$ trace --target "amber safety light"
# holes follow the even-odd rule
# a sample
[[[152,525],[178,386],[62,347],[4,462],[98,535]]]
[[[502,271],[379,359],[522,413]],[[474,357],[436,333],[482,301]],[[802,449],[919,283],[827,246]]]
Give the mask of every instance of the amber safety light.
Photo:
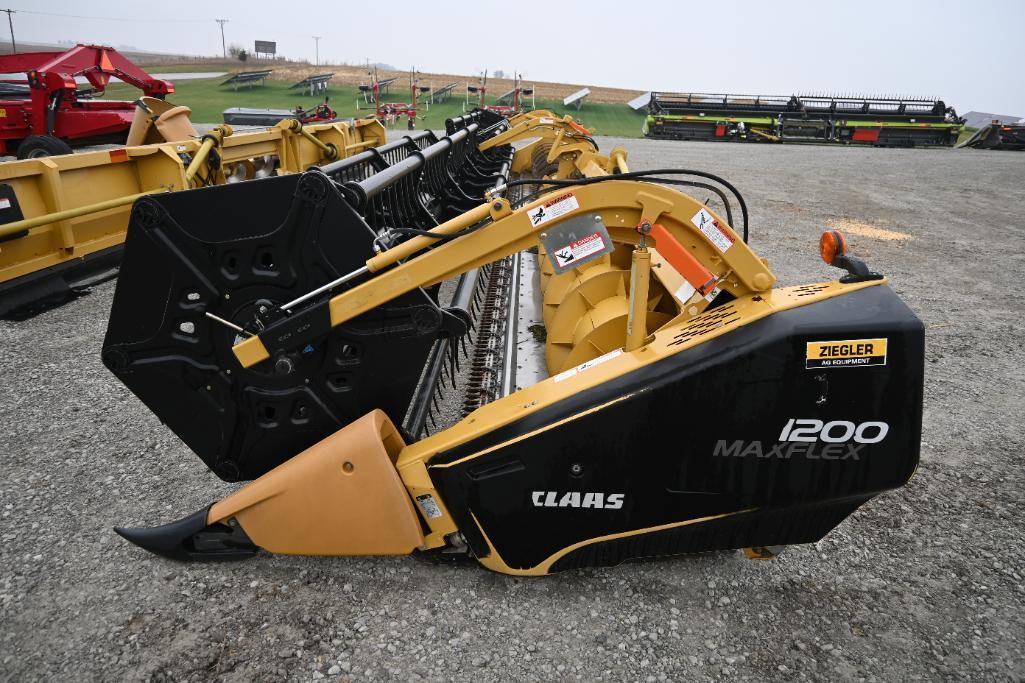
[[[846,240],[840,232],[835,230],[827,230],[822,233],[820,240],[820,253],[823,260],[827,265],[833,265],[837,257],[845,255],[847,250]]]

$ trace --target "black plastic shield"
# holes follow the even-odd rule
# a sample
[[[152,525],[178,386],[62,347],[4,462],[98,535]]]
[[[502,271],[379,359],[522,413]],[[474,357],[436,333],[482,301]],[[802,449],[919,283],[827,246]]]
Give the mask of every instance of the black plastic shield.
[[[557,557],[550,570],[617,563],[636,557],[816,541],[875,494],[904,485],[919,461],[923,393],[924,333],[922,324],[888,286],[875,286],[817,303],[777,313],[578,394],[435,457],[428,465],[431,477],[477,556],[490,553],[484,535],[510,567],[526,569]],[[806,369],[808,342],[882,337],[889,341],[886,365]],[[726,321],[730,304],[716,309]],[[795,433],[794,425],[813,425]]]
[[[277,318],[278,306],[362,266],[372,253],[375,234],[325,175],[314,172],[143,198],[134,207],[103,351],[104,364],[224,480],[255,478],[372,409],[382,408],[396,424],[403,419],[429,350],[450,317],[425,290],[415,290],[338,328],[331,328],[325,300],[313,304],[287,320],[314,339],[299,349],[271,349],[272,358],[248,369],[239,365],[231,350],[241,333],[206,316],[211,314],[254,333]]]

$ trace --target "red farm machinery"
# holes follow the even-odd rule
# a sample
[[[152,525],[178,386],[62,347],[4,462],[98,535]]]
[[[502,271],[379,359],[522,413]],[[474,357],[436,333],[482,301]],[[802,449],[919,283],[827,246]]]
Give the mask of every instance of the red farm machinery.
[[[384,101],[383,97],[387,95],[389,89],[398,79],[394,77],[383,79],[379,79],[376,66],[372,67],[368,66],[367,74],[370,78],[370,83],[360,84],[359,88],[365,103],[374,105],[375,111],[375,117],[387,125],[392,125],[404,116],[407,120],[407,129],[414,130],[417,113],[417,106],[420,96],[431,93],[431,87],[419,85],[419,75],[415,68],[411,69],[409,75],[409,102]],[[357,100],[357,110],[359,107],[359,100]]]
[[[162,99],[175,90],[172,83],[152,77],[111,47],[81,44],[64,52],[30,52],[0,56],[0,74],[25,73],[25,79],[0,80],[0,155],[16,154],[21,159],[71,153],[73,147],[101,143],[124,144],[135,113],[134,102],[99,100],[112,77],[140,89],[144,95]]]
[[[467,83],[464,107],[464,113],[476,109],[497,113],[507,118],[514,116],[523,111],[526,98],[530,98],[530,109],[534,109],[534,88],[523,86],[520,73],[514,76],[512,88],[498,97],[494,104],[487,104],[487,72],[485,69],[476,85]]]

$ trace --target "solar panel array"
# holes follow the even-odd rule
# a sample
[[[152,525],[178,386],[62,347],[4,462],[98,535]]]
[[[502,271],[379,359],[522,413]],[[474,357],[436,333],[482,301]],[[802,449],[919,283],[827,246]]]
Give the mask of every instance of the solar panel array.
[[[305,94],[305,90],[309,90],[311,96],[320,92],[327,92],[328,84],[335,74],[333,73],[326,73],[324,74],[318,74],[310,76],[290,86],[290,89],[301,89]]]
[[[579,110],[580,110],[586,97],[591,94],[590,89],[586,87],[564,98],[563,103],[567,107],[572,106]]]
[[[250,88],[258,82],[263,85],[266,79],[274,70],[259,70],[261,71],[238,72],[232,75],[220,84],[221,86],[232,85],[236,91],[240,85],[248,85]]]

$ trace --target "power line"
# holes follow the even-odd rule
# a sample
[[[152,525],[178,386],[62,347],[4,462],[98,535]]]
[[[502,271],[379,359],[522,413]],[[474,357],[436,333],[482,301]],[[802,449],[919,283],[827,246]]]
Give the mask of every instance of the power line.
[[[17,52],[13,28],[13,24],[12,15],[18,11],[10,9],[4,9],[0,11],[6,12],[8,16],[10,29],[12,49],[12,54]]]
[[[165,23],[202,23],[205,20],[173,18],[153,18],[137,19],[121,17],[113,17],[82,15],[68,14],[48,12],[32,10],[11,10],[19,13],[35,15],[103,21],[111,21],[133,23],[150,23],[154,22]]]

